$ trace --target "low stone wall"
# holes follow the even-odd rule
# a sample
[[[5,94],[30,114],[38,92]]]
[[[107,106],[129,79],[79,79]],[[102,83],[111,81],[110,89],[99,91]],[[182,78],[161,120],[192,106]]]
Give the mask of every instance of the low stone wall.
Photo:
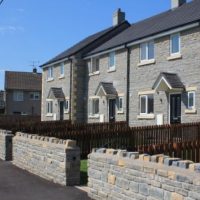
[[[12,159],[12,139],[14,135],[9,131],[4,130],[0,130],[0,159],[7,161],[13,160]]]
[[[75,185],[80,185],[80,149],[76,146],[76,142],[71,140],[60,140],[55,138],[43,137],[40,136],[21,133],[16,133],[16,135],[13,139],[13,164],[30,172],[41,177],[59,184],[68,186]]]
[[[100,149],[98,150],[94,150],[88,157],[88,170],[89,180],[88,184],[89,188],[89,196],[93,199],[100,200],[104,199],[121,200],[156,200],[200,200],[200,164],[195,164],[190,161],[182,161],[177,158],[169,158],[168,156],[160,155],[150,156],[145,154],[141,155],[136,152],[131,152],[109,149]]]

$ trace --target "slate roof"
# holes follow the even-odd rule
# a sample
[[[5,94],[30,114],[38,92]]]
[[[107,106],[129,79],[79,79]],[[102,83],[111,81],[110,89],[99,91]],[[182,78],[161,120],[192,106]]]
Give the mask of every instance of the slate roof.
[[[64,99],[65,97],[64,93],[63,92],[62,88],[58,88],[52,87],[50,90],[49,94],[52,92],[55,98],[58,99]]]
[[[42,75],[41,73],[25,72],[20,72],[6,71],[5,74],[5,90],[11,89],[14,90],[22,90],[37,91],[41,91],[42,89]]]
[[[174,73],[161,72],[159,76],[153,86],[152,89],[155,89],[156,85],[157,85],[163,76],[165,79],[173,89],[184,89],[185,87],[178,75]]]
[[[105,91],[106,95],[117,95],[117,92],[113,85],[113,83],[101,82],[100,83],[95,93],[95,96],[100,88],[101,87],[103,87],[104,91]]]
[[[81,50],[89,45],[94,42],[101,37],[102,37],[108,33],[116,29],[120,26],[125,25],[123,24],[128,24],[130,27],[130,24],[126,21],[124,21],[124,22],[117,26],[113,26],[106,29],[102,31],[96,33],[84,39],[76,44],[70,48],[66,50],[58,55],[41,66],[42,67],[44,66],[60,60],[71,56],[81,51]]]
[[[117,47],[121,45],[136,41],[143,38],[155,35],[156,34],[166,31],[192,23],[199,21],[200,21],[200,0],[193,0],[192,2],[186,3],[179,7],[175,9],[171,10],[171,9],[167,11],[144,20],[131,25],[130,27],[110,40],[93,50],[88,53],[87,56],[94,54]]]

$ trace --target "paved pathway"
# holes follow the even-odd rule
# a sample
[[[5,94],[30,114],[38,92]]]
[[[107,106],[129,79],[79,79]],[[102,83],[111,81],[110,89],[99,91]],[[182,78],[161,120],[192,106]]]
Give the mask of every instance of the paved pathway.
[[[14,166],[9,162],[4,162],[0,160],[0,200],[90,200],[86,193],[79,190],[73,187],[63,187],[53,183],[47,181],[41,178],[31,174],[18,168]]]

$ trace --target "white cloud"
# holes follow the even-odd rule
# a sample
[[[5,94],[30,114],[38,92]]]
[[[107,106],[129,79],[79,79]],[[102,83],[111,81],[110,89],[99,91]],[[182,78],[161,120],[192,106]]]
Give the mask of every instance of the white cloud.
[[[24,31],[24,27],[20,26],[6,25],[4,26],[0,26],[0,34],[4,34],[3,35],[7,33],[24,32],[22,31]]]

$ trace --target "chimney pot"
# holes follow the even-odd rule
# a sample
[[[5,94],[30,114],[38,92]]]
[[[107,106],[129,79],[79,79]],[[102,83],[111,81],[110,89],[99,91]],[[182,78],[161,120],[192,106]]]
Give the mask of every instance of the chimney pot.
[[[113,26],[117,26],[118,25],[125,21],[125,12],[122,12],[120,8],[116,9],[118,10],[113,14]]]
[[[174,9],[179,7],[188,2],[186,1],[188,0],[171,0],[171,9]]]
[[[37,67],[33,68],[33,73],[37,73],[37,68],[35,68]]]

